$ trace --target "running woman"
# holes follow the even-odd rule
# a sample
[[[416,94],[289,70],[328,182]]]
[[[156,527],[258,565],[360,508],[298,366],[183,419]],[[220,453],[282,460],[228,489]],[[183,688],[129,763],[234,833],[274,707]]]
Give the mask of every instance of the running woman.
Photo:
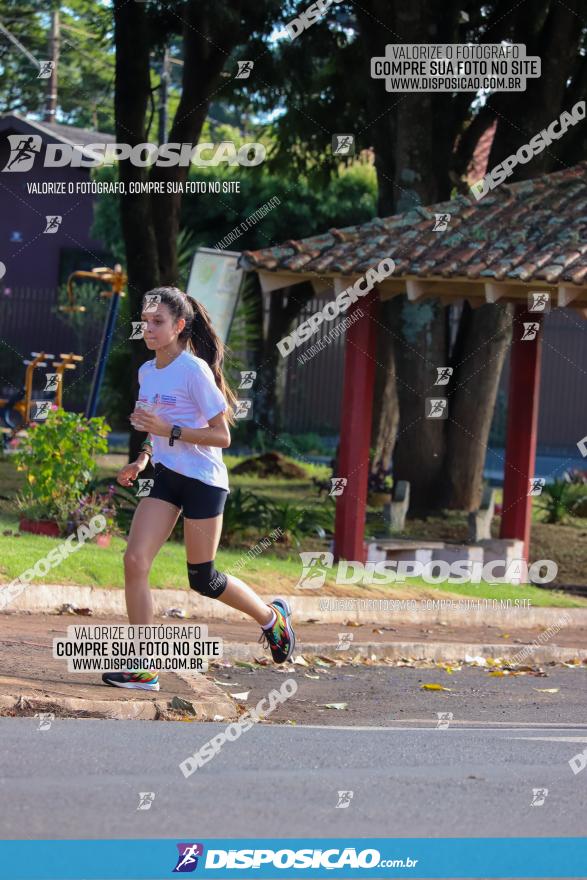
[[[269,647],[276,664],[289,660],[296,644],[288,601],[279,597],[268,605],[241,579],[216,571],[214,561],[221,533],[224,507],[229,490],[227,469],[222,459],[222,449],[230,446],[229,424],[234,424],[233,408],[236,398],[223,377],[224,346],[214,330],[205,307],[175,287],[159,287],[144,295],[141,317],[146,347],[156,355],[139,367],[139,399],[129,420],[136,430],[149,433],[137,460],[122,467],[116,478],[121,486],[130,487],[153,457],[154,483],[148,496],[141,499],[134,514],[124,557],[126,607],[130,625],[153,624],[153,608],[148,579],[153,560],[171,533],[183,509],[188,582],[199,595],[217,599],[251,616],[263,628],[259,640]],[[102,674],[103,682],[116,687],[159,690],[158,675],[147,668]]]

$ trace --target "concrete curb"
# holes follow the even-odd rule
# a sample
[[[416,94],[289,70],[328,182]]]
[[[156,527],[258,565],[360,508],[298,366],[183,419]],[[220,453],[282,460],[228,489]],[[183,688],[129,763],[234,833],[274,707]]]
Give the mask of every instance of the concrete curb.
[[[383,621],[420,624],[445,622],[470,626],[492,625],[501,626],[505,624],[525,628],[550,625],[564,614],[570,614],[572,626],[587,626],[587,608],[541,607],[501,607],[498,600],[486,600],[488,604],[475,605],[470,603],[485,601],[466,598],[461,600],[443,599],[440,593],[438,599],[398,599],[289,595],[289,600],[295,617],[300,621],[311,619],[321,623],[342,624],[349,620],[366,624],[375,624]],[[11,602],[5,610],[11,612],[54,613],[65,603],[78,608],[91,608],[95,616],[126,615],[124,590],[49,584],[32,584]],[[169,608],[181,608],[187,616],[215,621],[234,622],[248,619],[245,615],[213,599],[206,599],[189,590],[169,589],[152,589],[154,614],[160,616]],[[264,601],[272,601],[273,596],[263,596]]]
[[[53,712],[57,714],[77,715],[85,717],[126,720],[130,719],[139,720],[154,720],[167,711],[167,704],[161,701],[141,700],[89,700],[78,698],[71,698],[40,696],[25,696],[18,694],[0,696],[0,712],[13,711],[20,716],[31,716],[38,712]]]
[[[13,712],[19,716],[33,716],[39,712],[52,712],[59,716],[73,716],[117,720],[181,720],[193,715],[193,721],[212,721],[218,716],[227,721],[234,721],[237,717],[236,704],[224,700],[212,705],[195,700],[189,701],[195,712],[174,709],[170,701],[154,700],[89,700],[78,698],[71,698],[29,695],[25,697],[21,694],[0,695],[0,716]]]
[[[155,694],[153,698],[132,699],[130,690],[120,691],[129,697],[119,700],[104,700],[75,697],[53,696],[47,693],[51,685],[46,685],[46,691],[24,695],[16,688],[13,692],[0,695],[0,715],[13,712],[20,716],[31,716],[38,712],[53,712],[58,715],[124,720],[177,720],[192,716],[196,721],[212,721],[217,715],[228,721],[236,720],[238,713],[236,703],[219,687],[202,676],[174,673],[190,686],[194,696],[187,701],[182,697],[180,702],[174,706],[175,697],[158,699]]]
[[[371,658],[374,654],[377,660],[386,659],[397,660],[407,658],[440,662],[459,662],[464,660],[466,655],[474,657],[513,659],[522,665],[539,665],[548,663],[575,660],[587,660],[587,649],[579,649],[550,646],[487,644],[476,643],[410,642],[382,643],[350,643],[349,650],[339,650],[331,643],[304,643],[299,652],[306,659],[319,655],[326,658],[348,660],[358,654],[363,658]],[[253,661],[259,654],[259,647],[253,644],[224,642],[223,660],[230,662],[239,661]],[[530,647],[530,653],[525,652]]]

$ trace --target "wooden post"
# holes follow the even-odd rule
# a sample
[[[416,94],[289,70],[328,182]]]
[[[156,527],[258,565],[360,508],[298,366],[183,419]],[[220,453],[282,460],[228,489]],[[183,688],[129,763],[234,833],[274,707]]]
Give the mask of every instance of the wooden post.
[[[337,476],[346,478],[347,483],[341,495],[337,496],[334,544],[335,560],[344,559],[365,562],[364,539],[373,399],[376,359],[377,324],[375,320],[379,305],[378,293],[375,289],[354,303],[347,314],[351,320],[359,309],[363,312],[346,330],[343,395],[340,431],[340,445]]]
[[[532,498],[529,494],[531,481],[534,477],[537,440],[541,352],[543,327],[540,313],[528,313],[524,304],[515,307],[510,365],[507,429],[501,531],[501,538],[518,539],[524,541],[524,556],[528,561],[531,523]],[[524,324],[538,323],[538,332],[533,340],[523,338],[525,332]]]

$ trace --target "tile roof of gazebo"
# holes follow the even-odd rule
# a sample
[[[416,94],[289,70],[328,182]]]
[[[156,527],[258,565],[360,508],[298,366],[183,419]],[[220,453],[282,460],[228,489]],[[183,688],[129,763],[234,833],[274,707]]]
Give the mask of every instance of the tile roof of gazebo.
[[[396,264],[395,273],[378,287],[383,299],[406,291],[410,300],[436,295],[445,301],[466,298],[475,303],[525,299],[530,288],[558,293],[558,306],[587,307],[587,160],[571,168],[513,184],[502,184],[478,201],[471,196],[461,196],[426,208],[418,207],[407,212],[296,241],[290,239],[281,246],[243,252],[239,264],[248,271],[258,271],[264,290],[272,290],[311,279],[318,291],[330,286],[341,289],[354,277],[359,277],[385,257],[392,257]],[[452,214],[447,231],[433,232],[435,213]]]

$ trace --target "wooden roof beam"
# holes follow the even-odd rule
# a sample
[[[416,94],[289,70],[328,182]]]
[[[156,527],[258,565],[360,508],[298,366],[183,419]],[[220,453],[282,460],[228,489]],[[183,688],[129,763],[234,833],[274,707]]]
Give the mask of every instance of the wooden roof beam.
[[[559,307],[566,307],[581,294],[580,288],[568,286],[559,286],[557,289],[557,303]]]
[[[306,280],[306,276],[302,276],[295,274],[280,273],[265,271],[259,271],[258,274],[263,293],[269,293],[276,289],[280,289],[298,284]]]
[[[406,285],[407,297],[409,301],[416,301],[427,293],[422,282],[414,279],[406,279]]]

